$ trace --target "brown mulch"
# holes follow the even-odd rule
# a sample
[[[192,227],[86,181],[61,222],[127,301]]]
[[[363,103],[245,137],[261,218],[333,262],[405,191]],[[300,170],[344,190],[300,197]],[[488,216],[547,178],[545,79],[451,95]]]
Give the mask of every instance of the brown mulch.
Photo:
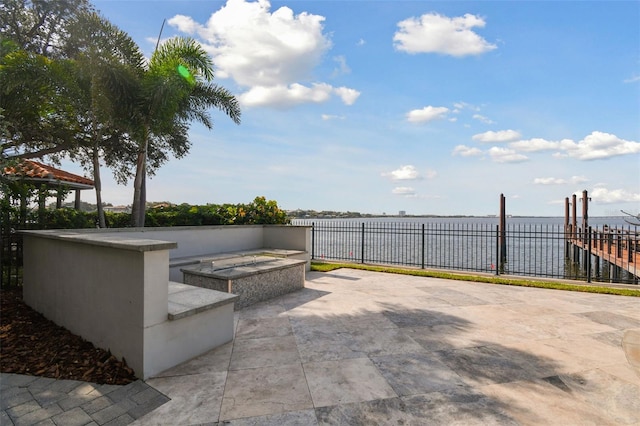
[[[111,384],[124,385],[136,380],[134,373],[123,360],[119,360],[107,351],[96,347],[91,343],[48,320],[25,304],[22,300],[22,290],[18,289],[1,289],[0,294],[0,373],[14,373],[53,378],[79,380],[101,384]]]

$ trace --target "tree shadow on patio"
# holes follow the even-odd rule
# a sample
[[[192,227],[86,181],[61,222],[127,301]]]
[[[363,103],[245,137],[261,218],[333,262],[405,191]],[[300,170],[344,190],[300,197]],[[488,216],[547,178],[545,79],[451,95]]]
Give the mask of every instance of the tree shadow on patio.
[[[501,343],[498,339],[485,340],[479,326],[466,318],[435,310],[410,308],[389,302],[378,302],[380,309],[360,309],[313,315],[313,306],[305,306],[305,315],[297,315],[295,309],[288,312],[303,364],[368,357],[398,396],[315,408],[315,413],[320,424],[445,424],[494,424],[546,423],[551,420],[566,423],[590,421],[603,424],[611,421],[609,409],[615,407],[616,416],[626,422],[637,421],[637,403],[628,397],[638,392],[638,388],[602,371],[581,373],[580,359],[575,359],[575,371],[568,375],[566,361],[568,355],[551,346],[541,351],[529,351],[527,345]],[[597,398],[606,386],[608,393],[606,401],[597,402]]]

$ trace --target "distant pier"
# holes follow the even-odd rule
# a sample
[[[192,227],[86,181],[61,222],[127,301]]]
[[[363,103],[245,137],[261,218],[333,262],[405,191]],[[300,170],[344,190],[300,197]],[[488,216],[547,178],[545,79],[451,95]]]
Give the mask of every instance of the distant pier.
[[[588,195],[585,189],[582,198],[582,225],[578,226],[576,217],[577,205],[577,196],[573,195],[571,203],[567,197],[565,203],[565,234],[566,238],[565,251],[565,257],[577,267],[583,269],[588,282],[592,277],[599,281],[608,280],[615,283],[624,273],[637,284],[640,277],[640,234],[635,227],[622,228],[605,226],[601,228],[593,228],[588,225]],[[570,215],[570,205],[573,209]]]

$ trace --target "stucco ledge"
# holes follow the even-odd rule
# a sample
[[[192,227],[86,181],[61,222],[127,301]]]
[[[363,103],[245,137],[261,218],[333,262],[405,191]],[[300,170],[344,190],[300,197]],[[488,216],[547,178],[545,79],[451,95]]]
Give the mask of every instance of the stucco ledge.
[[[76,231],[62,230],[26,230],[18,232],[26,236],[51,239],[112,248],[142,252],[151,251],[167,250],[177,248],[178,244],[176,242],[148,239],[142,239],[126,237],[112,234],[100,233],[85,233]]]

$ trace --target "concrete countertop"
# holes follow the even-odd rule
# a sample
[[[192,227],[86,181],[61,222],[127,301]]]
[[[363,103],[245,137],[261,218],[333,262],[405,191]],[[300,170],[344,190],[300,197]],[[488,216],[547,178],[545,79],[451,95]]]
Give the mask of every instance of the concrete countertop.
[[[106,247],[143,252],[149,251],[168,250],[177,248],[177,242],[148,239],[134,238],[118,235],[118,233],[101,233],[64,230],[26,230],[19,232],[26,236],[59,240]]]

